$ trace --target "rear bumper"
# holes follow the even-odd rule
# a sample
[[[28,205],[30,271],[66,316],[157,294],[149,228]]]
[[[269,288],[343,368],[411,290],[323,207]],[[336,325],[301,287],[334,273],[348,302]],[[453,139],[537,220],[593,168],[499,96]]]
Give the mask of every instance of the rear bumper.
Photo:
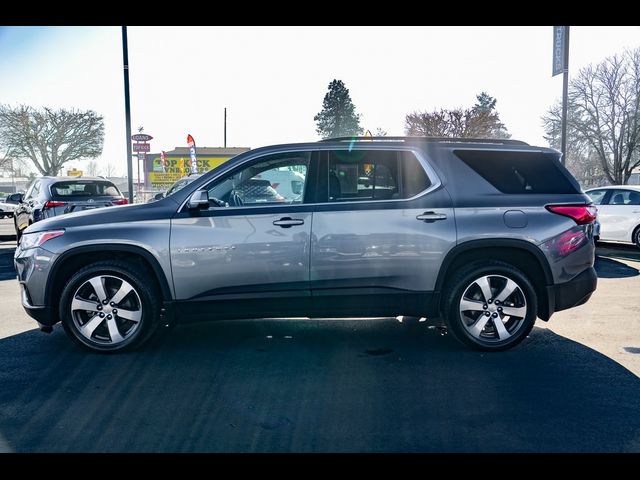
[[[550,286],[547,286],[548,307],[549,317],[555,312],[560,311],[581,305],[588,301],[597,286],[597,275],[593,267],[589,267],[581,273],[568,282],[563,283]]]

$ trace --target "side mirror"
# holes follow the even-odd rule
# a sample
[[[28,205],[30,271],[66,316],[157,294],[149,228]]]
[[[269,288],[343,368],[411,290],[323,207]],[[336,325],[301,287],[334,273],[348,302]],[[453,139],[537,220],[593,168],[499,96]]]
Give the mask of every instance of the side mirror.
[[[7,197],[7,202],[10,203],[17,203],[15,204],[23,203],[23,194],[21,193],[16,193]]]
[[[155,200],[159,200],[163,198],[164,198],[164,192],[160,192],[156,194],[155,194],[153,198]]]
[[[207,190],[196,190],[191,196],[188,201],[187,206],[190,209],[195,210],[208,209],[210,205],[209,202],[208,194]]]

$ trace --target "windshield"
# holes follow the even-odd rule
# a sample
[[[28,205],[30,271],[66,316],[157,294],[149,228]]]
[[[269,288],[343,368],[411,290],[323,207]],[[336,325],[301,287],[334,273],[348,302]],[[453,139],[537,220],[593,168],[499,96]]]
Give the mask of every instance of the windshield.
[[[193,177],[189,177],[181,179],[175,182],[166,193],[166,196],[169,196],[177,192],[183,188],[197,178],[199,178],[199,176],[191,176]]]

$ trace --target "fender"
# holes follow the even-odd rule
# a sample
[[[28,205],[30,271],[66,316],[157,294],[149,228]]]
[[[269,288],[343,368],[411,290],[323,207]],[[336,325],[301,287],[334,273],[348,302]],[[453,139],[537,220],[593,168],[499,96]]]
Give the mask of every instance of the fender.
[[[546,284],[551,286],[554,282],[551,270],[544,254],[536,245],[524,240],[516,239],[506,239],[495,238],[489,239],[472,240],[461,243],[452,248],[447,254],[444,259],[439,272],[435,287],[436,291],[440,292],[442,288],[442,284],[450,266],[459,255],[467,251],[482,248],[495,248],[506,247],[524,250],[534,255],[541,267],[544,274]]]
[[[124,244],[109,244],[107,245],[90,245],[73,248],[65,252],[59,256],[51,267],[51,271],[47,278],[47,283],[45,289],[45,304],[50,304],[53,287],[52,279],[56,278],[58,270],[66,259],[77,254],[92,252],[103,252],[107,251],[114,252],[126,252],[140,255],[150,264],[159,282],[161,289],[164,301],[172,301],[171,291],[166,277],[156,258],[148,251],[141,247]]]

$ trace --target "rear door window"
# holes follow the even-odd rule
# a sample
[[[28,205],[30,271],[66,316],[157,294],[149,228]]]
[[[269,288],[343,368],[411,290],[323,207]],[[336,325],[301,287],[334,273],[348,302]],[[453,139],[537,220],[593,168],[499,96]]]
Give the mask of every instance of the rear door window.
[[[640,192],[629,190],[619,190],[617,189],[612,191],[608,201],[608,205],[630,205],[635,206],[640,205]]]
[[[431,183],[421,164],[413,153],[407,151],[359,150],[337,150],[329,152],[328,175],[328,202],[338,202],[405,199],[412,197],[427,189]]]

